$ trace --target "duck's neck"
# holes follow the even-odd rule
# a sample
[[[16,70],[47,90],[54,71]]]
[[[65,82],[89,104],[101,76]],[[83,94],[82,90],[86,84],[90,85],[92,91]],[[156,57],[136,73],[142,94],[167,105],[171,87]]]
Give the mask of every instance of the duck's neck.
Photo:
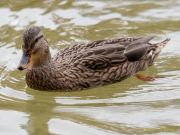
[[[59,89],[60,88],[63,87],[63,81],[61,84],[61,78],[63,78],[64,74],[60,72],[59,73],[57,68],[53,61],[49,61],[51,62],[48,62],[42,66],[38,67],[34,67],[30,69],[29,68],[26,74],[26,82],[28,86],[34,89],[45,90],[53,89],[57,89],[57,85]],[[57,83],[58,82],[60,83]]]

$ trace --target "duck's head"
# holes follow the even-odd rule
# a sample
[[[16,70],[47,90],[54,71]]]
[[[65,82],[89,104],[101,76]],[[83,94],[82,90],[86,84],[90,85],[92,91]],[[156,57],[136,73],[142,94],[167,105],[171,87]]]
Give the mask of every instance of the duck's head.
[[[23,37],[22,51],[23,51],[22,57],[19,65],[18,68],[20,70],[28,69],[33,68],[37,68],[45,65],[49,63],[51,58],[49,50],[48,43],[44,36],[39,27],[30,27],[24,32]]]

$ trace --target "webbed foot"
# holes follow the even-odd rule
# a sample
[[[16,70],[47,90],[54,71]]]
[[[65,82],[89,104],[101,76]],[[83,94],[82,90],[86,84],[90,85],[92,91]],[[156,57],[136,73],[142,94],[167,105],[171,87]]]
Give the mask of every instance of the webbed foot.
[[[141,74],[137,74],[134,76],[140,80],[145,81],[153,81],[158,78],[164,78],[161,76],[157,76],[159,75],[155,76],[148,76]]]

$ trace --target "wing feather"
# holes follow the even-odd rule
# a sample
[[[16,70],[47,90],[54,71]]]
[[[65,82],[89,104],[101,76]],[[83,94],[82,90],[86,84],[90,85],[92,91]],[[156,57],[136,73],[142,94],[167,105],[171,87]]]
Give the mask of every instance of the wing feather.
[[[67,48],[62,51],[56,56],[57,60],[55,61],[60,61],[61,64],[75,66],[83,66],[92,69],[103,69],[109,66],[114,66],[114,65],[122,63],[126,61],[130,61],[131,62],[136,61],[143,57],[146,53],[148,49],[151,44],[148,42],[154,37],[138,37],[134,38],[123,38],[108,40],[101,40],[92,42],[87,44],[74,46]]]

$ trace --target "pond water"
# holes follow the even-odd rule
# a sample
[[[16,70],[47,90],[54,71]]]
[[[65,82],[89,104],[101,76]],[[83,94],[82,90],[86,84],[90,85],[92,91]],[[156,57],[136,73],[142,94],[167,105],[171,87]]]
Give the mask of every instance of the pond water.
[[[109,1],[105,0],[55,0],[51,1],[49,0],[39,1],[33,0],[23,1],[1,0],[0,3],[0,94],[0,135],[45,135],[49,134],[56,135],[116,135],[133,134],[160,135],[165,134],[172,135],[176,135],[180,134],[180,0],[160,0],[162,1],[148,0],[144,1],[138,0],[131,0],[127,1],[121,0],[113,0]],[[36,25],[41,27],[48,40],[53,54],[65,46],[71,45],[75,42],[88,41],[126,36],[151,35],[158,35],[158,41],[170,36],[171,40],[152,67],[142,73],[146,75],[159,75],[163,77],[150,82],[144,82],[132,77],[122,82],[110,85],[77,92],[44,92],[31,89],[27,87],[24,80],[25,76],[25,72],[19,72],[16,68],[19,62],[21,54],[22,33],[28,25]]]

